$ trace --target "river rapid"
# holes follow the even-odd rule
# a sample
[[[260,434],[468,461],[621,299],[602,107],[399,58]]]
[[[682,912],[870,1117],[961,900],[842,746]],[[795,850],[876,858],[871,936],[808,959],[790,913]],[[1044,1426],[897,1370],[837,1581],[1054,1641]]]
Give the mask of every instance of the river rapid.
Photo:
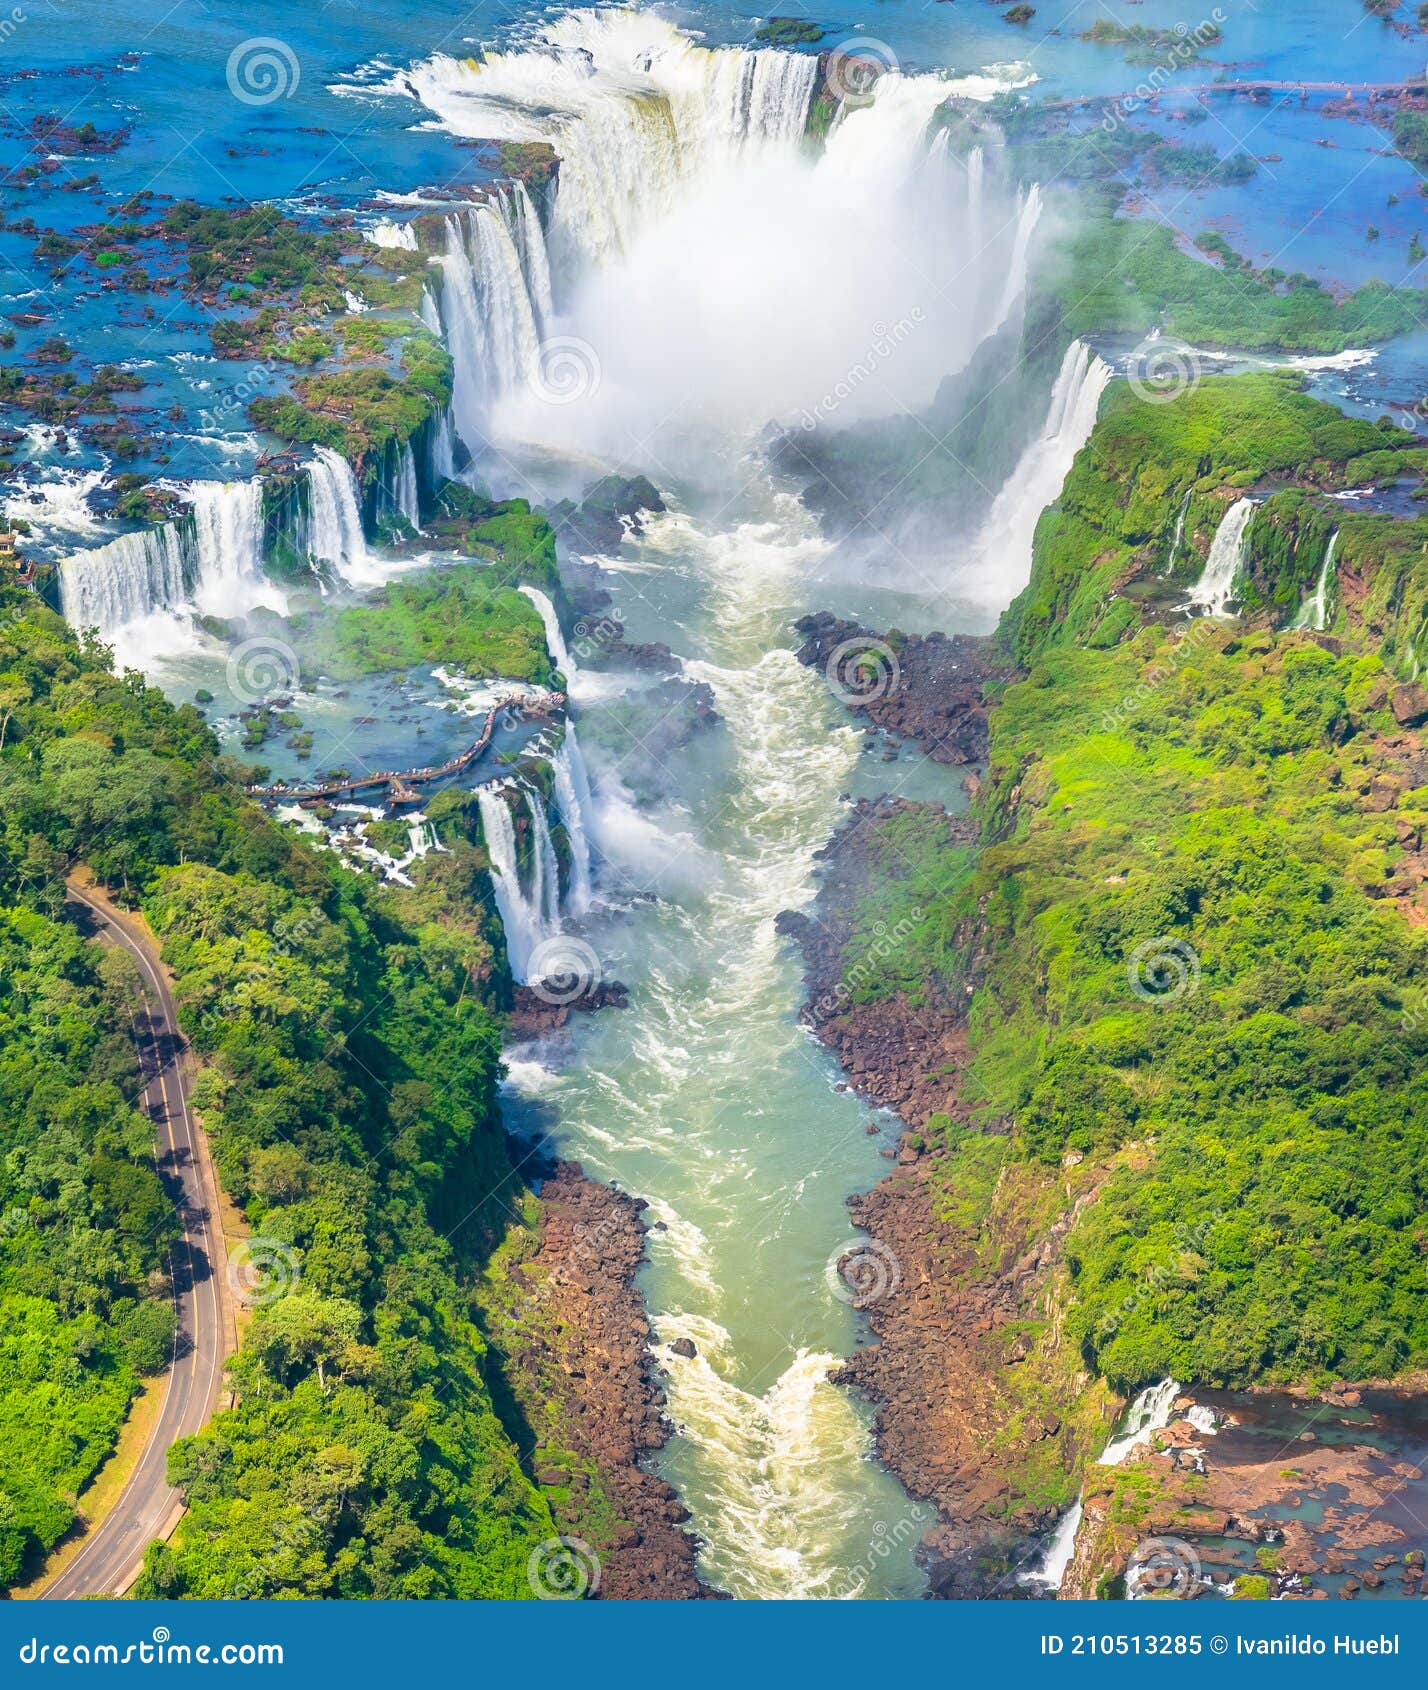
[[[548,1134],[560,1151],[649,1201],[652,1258],[644,1280],[677,1431],[661,1462],[692,1512],[708,1580],[740,1597],[915,1596],[924,1586],[913,1552],[931,1518],[872,1457],[868,1409],[828,1378],[861,1335],[834,1264],[858,1244],[843,1205],[880,1176],[895,1122],[869,1117],[799,1021],[801,970],[774,923],[813,899],[815,860],[851,790],[904,790],[959,803],[954,779],[907,762],[873,773],[822,675],[797,663],[792,621],[814,607],[953,628],[986,621],[988,557],[969,533],[940,560],[904,556],[892,534],[868,577],[848,569],[767,457],[768,427],[840,427],[918,411],[999,331],[1015,330],[1041,207],[1037,189],[1003,181],[982,145],[944,133],[938,115],[950,93],[982,101],[1015,75],[885,77],[847,106],[821,150],[804,141],[814,70],[807,56],[700,48],[658,18],[619,12],[564,16],[535,48],[490,56],[480,69],[438,56],[401,82],[457,133],[553,142],[561,158],[559,188],[542,225],[520,193],[449,220],[441,327],[458,357],[457,423],[486,485],[543,500],[576,489],[603,468],[651,476],[670,505],[603,566],[627,640],[665,642],[711,693],[721,723],[666,754],[635,678],[606,671],[575,637],[567,673],[594,796],[584,819],[594,866],[595,906],[567,929],[603,975],[629,987],[629,1006],[511,1055],[507,1113],[516,1131]],[[1059,440],[1074,397],[1089,431],[1102,382],[1084,353],[1071,362],[1047,429]],[[1030,527],[1008,540],[1003,499],[992,598],[1009,598],[1028,559]],[[1067,429],[1050,493],[1080,441]]]

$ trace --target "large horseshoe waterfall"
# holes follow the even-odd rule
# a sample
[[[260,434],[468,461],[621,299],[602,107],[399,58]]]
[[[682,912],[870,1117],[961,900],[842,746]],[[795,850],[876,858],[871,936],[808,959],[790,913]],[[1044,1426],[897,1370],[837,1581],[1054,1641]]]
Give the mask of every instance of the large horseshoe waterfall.
[[[516,1053],[509,1113],[546,1123],[587,1168],[647,1198],[656,1221],[645,1293],[664,1349],[676,1436],[662,1463],[693,1512],[706,1577],[739,1596],[907,1595],[922,1587],[912,1555],[927,1517],[872,1460],[866,1410],[828,1378],[858,1332],[832,1263],[855,1243],[842,1205],[881,1168],[865,1114],[797,1023],[801,977],[774,924],[813,896],[813,855],[837,824],[839,795],[856,777],[858,739],[789,649],[791,617],[814,604],[831,545],[765,458],[771,431],[808,424],[842,428],[920,409],[1020,312],[1041,201],[1035,187],[1004,180],[969,109],[1003,82],[889,74],[837,108],[823,144],[808,139],[818,61],[774,51],[704,50],[655,17],[607,11],[563,17],[536,48],[465,63],[434,57],[402,83],[458,134],[554,145],[559,178],[541,206],[521,187],[449,216],[438,266],[441,326],[456,360],[456,421],[481,481],[506,492],[556,496],[590,465],[649,475],[672,505],[628,547],[616,603],[630,638],[666,641],[715,700],[728,754],[701,750],[650,771],[613,705],[587,699],[594,790],[556,762],[558,803],[590,821],[572,868],[571,912],[598,898],[584,929],[609,970],[631,989],[628,1010],[583,1022],[572,1038]],[[1022,543],[1093,422],[1105,370],[1080,350],[1062,371],[1022,511],[1009,490],[995,516]],[[549,924],[534,887],[521,895],[503,802],[485,799],[509,940],[523,963]],[[549,640],[568,676],[575,672],[557,626]]]

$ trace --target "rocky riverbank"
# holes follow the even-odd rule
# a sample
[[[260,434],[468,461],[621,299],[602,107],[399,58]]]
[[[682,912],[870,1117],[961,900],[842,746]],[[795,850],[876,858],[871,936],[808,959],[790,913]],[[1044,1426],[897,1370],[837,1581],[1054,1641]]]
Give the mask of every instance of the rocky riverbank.
[[[490,1339],[501,1354],[522,1450],[563,1534],[579,1541],[572,1551],[590,1582],[589,1594],[608,1599],[689,1599],[712,1595],[695,1575],[697,1540],[683,1528],[688,1515],[671,1486],[641,1465],[672,1435],[663,1392],[653,1377],[649,1324],[635,1277],[645,1252],[644,1203],[584,1176],[577,1164],[558,1161],[541,1183],[533,1230],[517,1229],[519,1257],[491,1280]]]
[[[846,822],[819,854],[819,895],[810,912],[786,912],[779,917],[779,930],[796,941],[802,954],[809,995],[801,1017],[837,1055],[855,1089],[873,1103],[893,1109],[908,1126],[923,1126],[934,1113],[956,1114],[955,1075],[966,1053],[962,1006],[955,994],[931,992],[916,1004],[906,991],[870,996],[866,986],[883,976],[885,962],[894,957],[901,942],[898,926],[874,922],[864,941],[858,916],[877,881],[883,827],[900,818],[934,830],[946,846],[973,843],[977,829],[969,817],[951,815],[940,805],[890,798],[858,800]],[[974,948],[971,932],[960,936],[969,951]]]
[[[975,920],[964,921],[947,937],[962,970],[943,991],[885,991],[912,915],[868,927],[865,917],[915,839],[917,864],[930,840],[937,855],[976,843],[976,824],[939,806],[885,798],[860,801],[821,855],[819,894],[810,912],[784,914],[779,925],[802,949],[809,994],[804,1021],[835,1051],[859,1094],[895,1112],[906,1127],[893,1151],[897,1169],[869,1193],[850,1200],[851,1219],[871,1237],[841,1268],[877,1340],[851,1358],[835,1379],[864,1391],[876,1404],[875,1437],[879,1454],[913,1496],[933,1502],[939,1516],[921,1543],[935,1595],[982,1596],[1015,1588],[1015,1571],[1058,1512],[1054,1499],[1104,1437],[1118,1403],[1088,1376],[1061,1331],[1061,1243],[1096,1182],[1079,1158],[1057,1173],[1003,1164],[1004,1138],[972,1130],[957,1084],[967,1053],[965,1006],[979,974],[982,938]],[[975,1187],[989,1180],[1017,1194],[990,1218],[990,1190],[979,1205]],[[979,1146],[971,1176],[960,1147]],[[1061,1218],[1038,1232],[1048,1210]],[[898,846],[889,871],[888,840]]]
[[[796,655],[803,664],[823,669],[838,697],[871,727],[914,744],[935,763],[963,766],[984,761],[988,747],[987,688],[1008,678],[1010,672],[989,640],[966,635],[877,633],[824,611],[799,618],[794,627],[804,640]]]

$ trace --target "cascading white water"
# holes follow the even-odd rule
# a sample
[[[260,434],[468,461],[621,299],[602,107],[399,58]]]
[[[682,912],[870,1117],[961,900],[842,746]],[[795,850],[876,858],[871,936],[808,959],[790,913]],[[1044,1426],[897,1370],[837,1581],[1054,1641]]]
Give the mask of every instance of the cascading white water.
[[[538,913],[543,935],[547,936],[560,930],[560,886],[559,869],[544,803],[540,793],[527,789],[526,800],[532,827],[533,881],[530,900]]]
[[[467,66],[436,58],[395,82],[465,136],[552,142],[561,160],[543,234],[490,206],[448,222],[441,307],[456,365],[455,419],[485,481],[526,493],[563,453],[574,475],[628,466],[681,489],[680,509],[649,523],[636,542],[645,601],[727,723],[727,756],[692,748],[662,772],[677,787],[668,807],[623,801],[616,769],[600,769],[600,860],[634,894],[620,920],[632,998],[626,1017],[583,1027],[580,1062],[552,1079],[562,1134],[594,1171],[647,1195],[667,1228],[656,1239],[648,1295],[661,1338],[691,1337],[696,1356],[669,1355],[669,1405],[680,1430],[660,1463],[694,1510],[706,1574],[741,1596],[834,1596],[879,1532],[899,1548],[866,1581],[871,1594],[915,1595],[916,1507],[873,1461],[867,1413],[829,1377],[854,1340],[854,1319],[826,1282],[827,1255],[846,1238],[845,1194],[877,1176],[856,1100],[833,1089],[798,1022],[799,974],[776,920],[814,897],[814,866],[857,762],[857,735],[837,723],[822,682],[788,650],[789,611],[831,551],[798,499],[775,483],[762,452],[767,425],[811,415],[829,428],[924,409],[1016,307],[1040,202],[1030,188],[1018,198],[988,162],[958,159],[935,115],[951,94],[987,99],[1019,77],[882,76],[866,103],[843,108],[820,150],[804,141],[817,64],[811,55],[704,50],[657,14],[610,11],[573,13],[547,26],[539,44]],[[514,964],[527,967],[545,901],[519,883],[510,813],[486,824]],[[530,281],[537,249],[547,254],[553,294],[548,312]],[[566,731],[573,800],[592,819],[577,776],[579,741]],[[571,829],[557,752],[554,797]]]
[[[1215,533],[1203,572],[1191,591],[1186,608],[1217,618],[1224,617],[1234,596],[1234,585],[1243,562],[1248,530],[1256,505],[1254,500],[1243,497],[1228,507]]]
[[[263,574],[262,485],[256,478],[239,482],[193,482],[185,490],[193,511],[196,554],[194,589],[194,606],[201,614],[237,619],[262,606],[284,613],[287,599]]]
[[[390,490],[391,501],[395,510],[414,531],[420,533],[418,481],[414,454],[410,442],[406,442],[399,455],[395,484]]]
[[[1067,348],[1054,385],[1048,411],[1039,436],[1025,449],[1010,476],[999,491],[971,549],[971,564],[955,576],[953,585],[958,598],[1000,611],[1030,579],[1035,530],[1043,512],[1059,495],[1072,464],[1093,430],[1101,398],[1114,372],[1079,339]]]
[[[59,574],[63,612],[70,625],[78,629],[97,627],[104,638],[114,640],[127,626],[183,606],[187,593],[185,546],[176,524],[168,523],[119,537],[103,546],[74,555],[61,564]]]
[[[1321,632],[1327,624],[1329,583],[1333,573],[1333,562],[1339,534],[1337,529],[1329,539],[1314,591],[1296,616],[1290,627]]]
[[[1119,1466],[1155,1433],[1171,1424],[1174,1402],[1181,1393],[1181,1385],[1171,1377],[1140,1392],[1128,1407],[1119,1431],[1109,1440],[1098,1459],[1098,1465]],[[1082,1515],[1082,1502],[1078,1499],[1060,1520],[1037,1565],[1022,1575],[1019,1582],[1044,1589],[1059,1590],[1074,1553],[1076,1535]]]
[[[525,983],[533,953],[558,923],[549,906],[544,878],[548,869],[554,869],[554,855],[547,827],[534,853],[534,886],[529,893],[522,887],[514,819],[503,790],[484,785],[476,789],[484,837],[494,872],[491,878],[505,936],[509,964],[514,980]],[[534,821],[538,814],[544,826],[543,810],[529,792],[522,792]]]
[[[1074,1554],[1076,1536],[1083,1513],[1083,1506],[1079,1498],[1061,1518],[1037,1565],[1022,1575],[1019,1582],[1044,1589],[1059,1590]]]
[[[574,673],[574,668],[553,603],[544,592],[530,585],[522,585],[518,590],[533,603],[541,616],[547,647],[556,669],[568,678]]]
[[[120,662],[140,666],[191,648],[195,642],[194,614],[237,620],[258,606],[285,612],[286,596],[263,576],[262,484],[255,479],[241,482],[193,482],[181,489],[192,514],[127,535],[64,560],[60,567],[61,602],[67,619],[76,627],[98,627],[103,638],[113,645]]]
[[[1173,534],[1166,565],[1166,574],[1173,573],[1178,558],[1183,536],[1185,523],[1192,492],[1187,491],[1180,505]]]
[[[702,48],[652,13],[574,12],[550,25],[540,48],[492,55],[474,67],[437,56],[401,81],[460,134],[553,142],[561,161],[545,239],[527,198],[512,197],[449,220],[441,314],[456,363],[456,423],[473,451],[491,439],[536,441],[646,468],[682,464],[681,441],[746,432],[809,413],[841,423],[923,407],[1007,316],[1022,290],[1041,197],[1033,186],[1016,198],[927,136],[935,113],[950,96],[991,97],[998,80],[885,73],[864,105],[844,109],[818,154],[802,140],[817,70],[812,56]],[[876,381],[848,381],[887,338],[902,351],[883,360]],[[952,215],[928,216],[930,176]],[[548,305],[540,283],[547,248],[555,298]],[[965,224],[975,202],[979,244],[969,250]],[[648,413],[653,400],[663,401],[663,426],[652,433]]]
[[[589,909],[592,895],[592,871],[590,829],[593,824],[594,808],[586,769],[573,722],[568,722],[562,742],[552,761],[556,803],[569,841],[571,860],[570,884],[567,896],[567,910],[577,919]]]
[[[456,473],[454,426],[449,408],[443,408],[436,416],[432,424],[430,458],[431,479],[434,484],[454,478]]]
[[[363,586],[381,578],[381,568],[369,551],[363,527],[357,485],[351,465],[343,455],[326,446],[318,446],[308,469],[308,527],[305,545],[312,555],[333,565],[340,577],[351,586]]]
[[[513,233],[498,207],[488,204],[446,219],[446,251],[440,260],[444,279],[441,297],[441,322],[455,365],[453,402],[458,429],[473,450],[483,443],[491,403],[526,379],[537,363],[540,341],[529,283]]]

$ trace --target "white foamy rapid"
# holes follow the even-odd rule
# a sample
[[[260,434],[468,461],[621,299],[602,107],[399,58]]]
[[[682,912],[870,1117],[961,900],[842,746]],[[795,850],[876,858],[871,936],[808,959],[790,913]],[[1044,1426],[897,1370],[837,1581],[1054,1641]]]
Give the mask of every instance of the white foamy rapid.
[[[1225,617],[1234,595],[1234,585],[1244,559],[1248,528],[1254,513],[1256,501],[1244,497],[1229,506],[1218,526],[1201,576],[1191,591],[1186,607],[1210,617]]]
[[[1000,611],[1030,580],[1035,530],[1044,510],[1058,498],[1073,463],[1094,428],[1102,395],[1114,374],[1110,367],[1078,339],[1068,347],[1056,379],[1044,424],[1038,437],[1029,444],[996,497],[971,550],[972,563],[953,580],[956,594],[970,603]]]
[[[859,1330],[826,1265],[847,1243],[846,1193],[872,1183],[881,1167],[863,1112],[798,1023],[802,976],[775,923],[814,896],[814,858],[836,823],[861,743],[790,648],[790,623],[831,550],[810,515],[769,469],[763,448],[770,422],[835,428],[922,408],[1021,307],[1041,203],[1035,187],[1016,188],[978,145],[961,154],[939,111],[951,94],[982,100],[1026,77],[1009,67],[966,78],[885,73],[865,100],[841,107],[821,146],[805,134],[818,72],[813,55],[703,48],[658,15],[608,10],[563,15],[532,45],[467,64],[437,56],[395,82],[462,136],[553,143],[560,169],[537,199],[514,191],[450,216],[438,261],[441,321],[456,362],[454,420],[485,481],[539,497],[623,468],[650,474],[677,507],[649,521],[618,564],[645,638],[670,640],[724,725],[667,748],[630,732],[630,702],[585,690],[545,595],[529,591],[581,715],[594,783],[571,730],[554,756],[554,805],[572,838],[567,915],[590,896],[576,835],[595,842],[601,893],[583,933],[617,961],[629,1008],[579,1023],[577,1060],[518,1055],[507,1107],[539,1091],[540,1118],[590,1169],[646,1197],[658,1222],[646,1290],[661,1339],[689,1338],[696,1355],[667,1354],[670,1410],[679,1430],[660,1461],[695,1515],[705,1576],[739,1596],[917,1595],[924,1583],[912,1553],[926,1517],[873,1460],[867,1410],[828,1378]],[[551,918],[539,820],[520,847],[508,804],[489,792],[481,800],[514,969],[525,969]],[[1074,437],[1100,374],[1086,354],[1058,386],[1057,441]]]

